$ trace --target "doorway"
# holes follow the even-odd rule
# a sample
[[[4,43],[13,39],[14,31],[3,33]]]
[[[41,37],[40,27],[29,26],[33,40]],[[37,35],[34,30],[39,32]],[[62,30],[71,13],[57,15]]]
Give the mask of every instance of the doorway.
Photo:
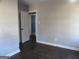
[[[30,19],[29,17],[30,21],[29,25],[30,23],[30,34],[33,35],[31,34],[36,35],[36,12],[29,12]]]
[[[35,20],[36,16],[34,13],[32,16],[31,14],[31,34],[35,34],[36,32],[36,20],[35,22],[36,18]]]
[[[29,22],[30,26],[30,41],[33,43],[37,42],[36,41],[36,12],[31,12],[29,13],[30,17],[30,24]]]
[[[20,12],[19,13],[19,22],[20,26],[19,24],[20,32],[20,50],[23,50],[23,43],[25,42],[29,42],[29,41],[34,44],[31,44],[34,46],[36,42],[36,12],[31,13],[27,14],[29,13],[22,11]],[[30,19],[29,17],[30,15]],[[29,40],[29,38],[30,38],[30,39]],[[30,45],[30,44],[29,43],[29,45]]]

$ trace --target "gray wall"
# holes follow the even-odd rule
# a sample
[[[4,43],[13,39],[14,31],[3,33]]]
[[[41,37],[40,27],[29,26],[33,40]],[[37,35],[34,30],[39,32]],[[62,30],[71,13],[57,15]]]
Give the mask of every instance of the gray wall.
[[[27,5],[23,0],[18,0],[18,5],[19,11],[23,11],[27,12],[29,9],[28,3]]]
[[[30,11],[33,10],[37,10],[37,31],[38,37],[37,35],[38,39],[36,40],[50,43],[52,43],[56,44],[70,47],[77,48],[79,49],[79,4],[72,4],[65,2],[61,0],[62,1],[55,0],[57,1],[53,0],[50,0],[42,3],[30,5]]]
[[[18,26],[18,9],[17,4],[18,6],[17,1],[18,0],[1,0],[0,3],[0,56],[4,56],[11,53],[16,52],[14,51],[19,50],[19,34],[18,29],[19,31]]]

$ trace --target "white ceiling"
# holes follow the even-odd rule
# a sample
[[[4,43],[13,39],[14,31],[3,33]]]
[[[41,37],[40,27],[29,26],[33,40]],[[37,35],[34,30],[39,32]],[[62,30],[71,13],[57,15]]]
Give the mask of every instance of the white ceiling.
[[[49,2],[61,2],[65,1],[66,2],[71,0],[21,0],[24,1],[26,3],[37,4],[35,3],[46,2],[46,1]]]
[[[46,1],[48,0],[23,0],[27,3],[37,3]]]
[[[21,0],[28,4],[37,4],[41,2],[47,2],[45,1],[49,2],[60,3],[64,2],[67,3],[76,3],[74,2],[79,3],[79,1],[77,0]]]

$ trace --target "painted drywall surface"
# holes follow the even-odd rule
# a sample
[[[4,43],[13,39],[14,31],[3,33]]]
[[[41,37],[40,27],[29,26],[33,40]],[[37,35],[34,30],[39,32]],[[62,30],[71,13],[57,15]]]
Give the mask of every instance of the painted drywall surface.
[[[38,33],[37,31],[38,36],[37,36],[39,41],[45,41],[43,42],[53,43],[61,45],[66,46],[77,48],[79,48],[79,4],[70,4],[66,2],[60,1],[62,2],[56,2],[59,0],[55,0],[57,1],[53,3],[53,1],[49,0],[51,1],[40,3],[39,4],[30,6],[30,10],[37,10],[37,22],[38,20],[37,25],[37,29]]]
[[[19,49],[19,33],[18,30],[19,32],[18,25],[18,8],[17,10],[18,6],[17,8],[18,3],[17,5],[17,0],[1,0],[0,3],[0,56],[4,56],[13,52]]]
[[[22,41],[23,43],[29,40],[29,17],[28,12],[22,11],[21,12],[21,28],[24,29],[20,32],[22,32]]]

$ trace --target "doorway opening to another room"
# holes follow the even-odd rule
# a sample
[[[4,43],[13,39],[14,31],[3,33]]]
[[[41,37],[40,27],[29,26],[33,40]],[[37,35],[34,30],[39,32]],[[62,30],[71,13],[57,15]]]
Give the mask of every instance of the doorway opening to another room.
[[[36,26],[36,20],[35,22],[36,18],[35,20],[36,16],[34,13],[32,16],[31,14],[31,34],[35,34],[36,32],[36,28],[35,30]]]
[[[30,26],[30,34],[32,35],[36,35],[36,24],[37,26],[36,21],[36,12],[29,12],[29,16],[30,24],[29,22]]]
[[[37,26],[36,21],[36,12],[29,12],[30,18],[30,40],[32,43],[36,43],[36,24]]]

